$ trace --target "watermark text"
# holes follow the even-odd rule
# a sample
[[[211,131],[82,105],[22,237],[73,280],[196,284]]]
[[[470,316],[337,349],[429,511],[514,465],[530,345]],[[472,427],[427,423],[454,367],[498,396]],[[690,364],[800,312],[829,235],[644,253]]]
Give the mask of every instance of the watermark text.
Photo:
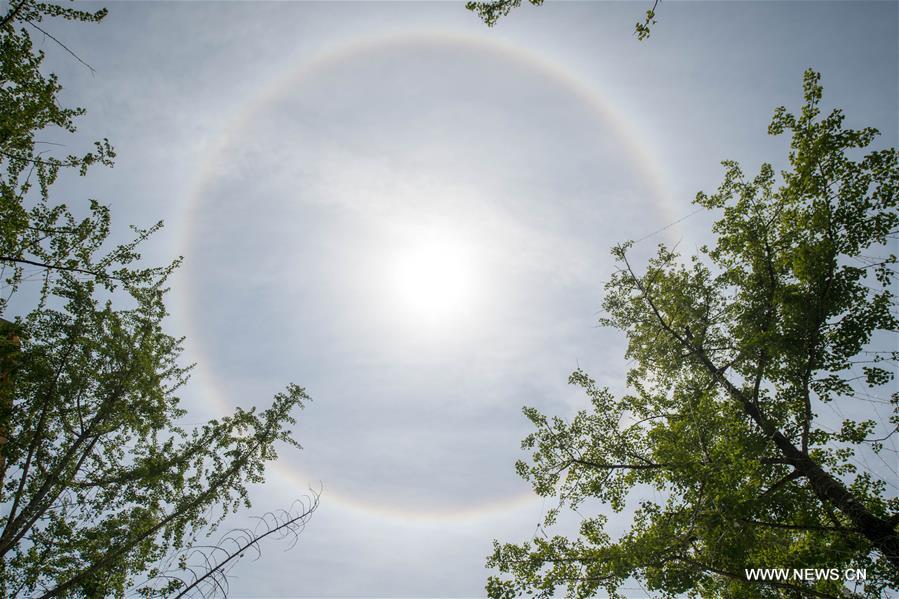
[[[752,581],[779,581],[783,582],[796,581],[808,582],[815,581],[865,581],[867,577],[866,569],[859,569],[851,568],[847,569],[829,568],[749,568],[744,570],[746,579]]]

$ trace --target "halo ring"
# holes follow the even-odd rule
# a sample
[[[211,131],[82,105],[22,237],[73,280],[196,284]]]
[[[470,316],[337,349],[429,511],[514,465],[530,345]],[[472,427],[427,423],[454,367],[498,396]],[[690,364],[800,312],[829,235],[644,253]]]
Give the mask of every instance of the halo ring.
[[[607,98],[568,69],[527,49],[491,39],[442,31],[432,31],[424,33],[399,32],[379,35],[343,44],[323,51],[307,60],[301,60],[257,95],[253,100],[237,110],[234,117],[223,129],[218,142],[200,167],[178,220],[183,224],[178,236],[179,253],[187,255],[194,236],[194,222],[216,161],[235,136],[264,109],[288,91],[300,87],[305,80],[333,65],[345,62],[374,51],[419,45],[462,45],[496,53],[551,80],[588,107],[600,122],[610,125],[640,173],[644,176],[653,195],[665,214],[667,220],[673,220],[672,199],[666,190],[666,175],[635,129]],[[363,501],[325,489],[329,503],[370,516],[429,524],[450,521],[471,521],[539,503],[531,490],[509,497],[487,500],[473,505],[448,509],[411,511],[374,502]],[[201,336],[190,330],[192,306],[191,277],[187,276],[190,262],[186,262],[178,286],[187,290],[173,306],[200,359],[204,354]],[[204,395],[220,412],[229,413],[233,407],[221,398],[225,396],[215,381],[198,369],[194,374]],[[271,466],[282,478],[302,488],[309,484],[298,471],[279,461]]]

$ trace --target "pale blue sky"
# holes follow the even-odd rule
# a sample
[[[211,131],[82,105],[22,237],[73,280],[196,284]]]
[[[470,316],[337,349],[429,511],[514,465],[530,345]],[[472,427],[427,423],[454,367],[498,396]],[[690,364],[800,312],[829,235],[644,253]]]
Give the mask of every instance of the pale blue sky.
[[[110,203],[118,230],[166,219],[167,227],[148,247],[147,260],[159,262],[184,253],[185,265],[173,283],[171,331],[188,336],[186,359],[200,364],[183,400],[197,421],[236,405],[262,405],[290,380],[304,386],[314,398],[295,431],[305,450],[285,453],[264,487],[254,489],[255,512],[287,505],[310,484],[324,486],[320,509],[293,550],[269,543],[261,560],[234,568],[233,597],[481,597],[492,538],[523,540],[531,535],[544,507],[512,469],[528,427],[519,409],[527,404],[564,417],[587,402],[564,383],[578,364],[611,388],[621,390],[626,367],[622,336],[595,326],[604,282],[613,267],[607,250],[617,242],[646,235],[692,212],[693,195],[718,186],[722,158],[739,159],[750,173],[764,160],[783,164],[787,140],[765,134],[774,106],[799,106],[802,72],[809,66],[822,72],[826,106],[843,106],[850,126],[876,125],[884,133],[881,145],[897,145],[897,2],[662,2],[651,40],[638,44],[631,32],[649,2],[549,2],[541,8],[525,6],[489,30],[458,2],[323,3],[114,2],[101,26],[59,26],[57,36],[97,70],[94,76],[48,42],[46,48],[72,102],[89,108],[80,128],[84,139],[108,136],[120,154],[115,169],[61,182],[60,192]],[[690,251],[703,241],[710,218],[700,213],[636,246],[643,257],[660,240]],[[455,272],[448,304],[437,305],[416,255]],[[613,531],[626,526],[624,515],[611,517]]]

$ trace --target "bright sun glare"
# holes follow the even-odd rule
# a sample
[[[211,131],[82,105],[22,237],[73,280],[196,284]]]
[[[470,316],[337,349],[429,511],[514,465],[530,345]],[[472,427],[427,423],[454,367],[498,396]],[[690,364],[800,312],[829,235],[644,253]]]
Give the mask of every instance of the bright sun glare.
[[[420,320],[445,321],[460,314],[469,308],[473,292],[473,269],[471,257],[464,245],[448,239],[431,238],[411,245],[399,254],[393,268],[393,282],[398,306],[403,312]]]

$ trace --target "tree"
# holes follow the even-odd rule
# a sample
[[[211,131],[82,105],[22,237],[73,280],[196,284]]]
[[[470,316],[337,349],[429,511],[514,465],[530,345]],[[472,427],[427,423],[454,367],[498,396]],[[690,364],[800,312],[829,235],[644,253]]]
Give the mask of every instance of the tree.
[[[485,23],[488,27],[492,27],[503,17],[507,15],[513,10],[521,6],[522,0],[488,0],[484,1],[470,0],[466,4],[467,9],[476,13]],[[654,0],[652,7],[646,11],[643,21],[636,22],[634,32],[639,41],[643,41],[651,35],[651,27],[656,23],[655,16],[660,0]],[[544,0],[528,0],[533,6],[539,6],[543,4]]]
[[[523,411],[537,429],[522,441],[532,458],[516,467],[542,497],[558,496],[560,507],[549,512],[545,525],[552,525],[562,507],[602,502],[620,512],[633,497],[636,510],[630,529],[615,540],[607,533],[603,516],[584,518],[577,538],[543,536],[525,544],[495,544],[487,564],[500,570],[486,584],[491,598],[506,598],[521,594],[545,597],[564,587],[569,597],[587,597],[603,588],[612,595],[631,576],[664,596],[755,597],[879,597],[884,588],[899,585],[899,503],[887,479],[857,468],[856,454],[875,456],[885,451],[895,467],[895,451],[883,445],[899,426],[899,393],[889,393],[895,373],[897,316],[893,290],[896,256],[887,252],[899,226],[899,167],[895,148],[863,152],[879,134],[874,129],[846,130],[840,109],[822,116],[820,75],[807,70],[804,81],[804,105],[798,117],[778,107],[768,130],[773,136],[791,131],[789,166],[778,178],[767,163],[754,178],[746,178],[736,162],[725,161],[724,182],[714,195],[697,194],[696,204],[724,212],[713,228],[717,242],[687,262],[662,244],[641,275],[629,261],[629,242],[612,250],[620,268],[607,283],[602,324],[623,330],[628,342],[626,358],[635,364],[626,377],[632,393],[617,398],[578,369],[569,379],[589,396],[593,410],[578,412],[570,422],[527,408]],[[868,583],[850,590],[842,580],[749,580],[745,568],[806,568],[867,569]],[[834,428],[818,415],[831,405],[837,413],[869,414],[871,418],[846,418]],[[872,402],[893,410],[888,422],[877,422]]]
[[[46,33],[39,23],[49,17],[99,22],[107,11],[90,13],[32,0],[18,0],[0,20],[0,262],[5,292],[0,302],[0,466],[0,596],[77,597],[122,596],[138,579],[158,583],[164,558],[186,554],[201,535],[209,534],[229,511],[248,504],[247,485],[262,481],[265,463],[275,458],[277,443],[297,445],[288,430],[296,410],[309,399],[302,388],[290,384],[265,411],[237,409],[232,415],[187,430],[176,424],[183,415],[176,393],[187,381],[190,368],[179,363],[182,340],[164,332],[166,281],[180,260],[162,267],[138,268],[140,244],[162,225],[136,230],[133,241],[106,251],[104,247],[111,229],[109,209],[93,200],[83,207],[51,202],[50,190],[63,168],[85,175],[92,164],[110,165],[115,153],[106,140],[96,143],[92,152],[60,158],[48,156],[35,135],[75,131],[74,119],[83,111],[58,105],[59,81],[40,72],[44,54],[35,50],[28,30]],[[146,585],[139,591],[145,595],[166,595],[189,588],[189,579],[170,578],[158,586]],[[295,531],[308,512],[278,522],[278,532]],[[32,307],[11,315],[10,298],[19,294],[18,308],[32,298]],[[24,283],[37,276],[39,288],[23,295]]]

